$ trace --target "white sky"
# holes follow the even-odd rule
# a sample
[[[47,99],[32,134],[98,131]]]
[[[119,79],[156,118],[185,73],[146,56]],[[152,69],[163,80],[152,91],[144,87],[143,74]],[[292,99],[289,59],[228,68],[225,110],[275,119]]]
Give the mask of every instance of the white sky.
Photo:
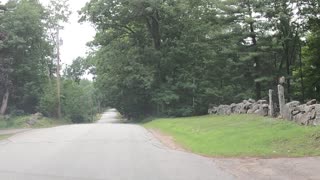
[[[90,50],[86,47],[86,43],[92,40],[95,34],[95,31],[93,27],[88,23],[81,23],[83,24],[78,23],[79,17],[78,13],[76,12],[78,11],[84,6],[86,2],[91,1],[89,0],[69,0],[70,8],[72,12],[72,13],[69,19],[69,23],[65,24],[65,28],[61,31],[60,35],[63,40],[63,44],[61,47],[61,60],[63,64],[71,64],[73,60],[79,56],[85,56],[87,51]],[[47,0],[39,0],[42,1],[49,1]]]

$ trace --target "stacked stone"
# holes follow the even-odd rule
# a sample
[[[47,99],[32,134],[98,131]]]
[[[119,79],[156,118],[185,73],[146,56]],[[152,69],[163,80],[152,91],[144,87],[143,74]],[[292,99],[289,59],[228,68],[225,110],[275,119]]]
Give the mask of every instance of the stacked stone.
[[[284,106],[283,114],[283,118],[288,120],[293,121],[302,125],[320,125],[320,105],[319,103],[318,105],[316,100],[312,100],[304,104],[300,104],[300,102],[299,101],[295,101],[288,103]]]
[[[320,125],[320,106],[315,99],[301,105],[299,101],[293,101],[286,104],[285,103],[284,85],[286,81],[284,76],[279,79],[278,91],[278,95],[280,115],[279,118],[288,120],[293,121],[302,125]],[[209,114],[227,115],[234,114],[255,114],[263,116],[269,116],[273,117],[275,116],[273,100],[273,90],[269,90],[269,103],[265,100],[254,101],[253,99],[245,100],[241,103],[228,105],[221,105],[217,107],[213,106],[209,107]]]
[[[317,104],[317,100],[312,100],[303,105],[298,101],[293,101],[284,105],[283,108],[281,118],[288,120],[293,121],[301,125],[320,125],[320,104]],[[272,116],[273,112],[270,113],[271,109],[270,104],[265,100],[261,100],[257,101],[250,99],[237,104],[234,103],[230,105],[211,106],[209,109],[209,114],[225,115],[238,114],[256,114],[262,116],[268,116],[268,115]]]
[[[208,111],[209,114],[225,115],[236,114],[255,114],[263,116],[268,116],[269,108],[268,102],[266,100],[262,100],[256,101],[252,99],[248,99],[250,100],[244,100],[243,102],[236,104],[234,103],[230,105],[211,106]]]

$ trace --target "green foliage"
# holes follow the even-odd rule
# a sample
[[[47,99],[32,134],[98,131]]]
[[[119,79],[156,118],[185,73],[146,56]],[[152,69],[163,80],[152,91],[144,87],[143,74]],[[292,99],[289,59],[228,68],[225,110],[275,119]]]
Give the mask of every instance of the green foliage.
[[[23,0],[21,1],[10,1],[6,4],[7,10],[3,12],[3,15],[1,19],[1,27],[0,31],[4,37],[1,42],[0,55],[5,61],[0,61],[1,73],[4,78],[0,81],[1,86],[0,91],[2,96],[6,89],[10,95],[9,98],[9,106],[14,107],[13,109],[20,109],[26,112],[31,113],[35,112],[39,101],[43,86],[42,85],[46,83],[46,67],[45,65],[48,57],[52,55],[52,48],[49,41],[46,40],[46,17],[45,9],[38,1],[28,0]]]
[[[54,84],[48,83],[44,88],[44,90],[39,103],[38,110],[46,116],[51,117],[56,117],[58,100],[56,92],[56,85]]]
[[[76,122],[89,122],[102,105],[115,107],[129,119],[148,115],[169,116],[185,116],[205,114],[209,104],[228,104],[250,98],[266,98],[268,90],[276,88],[278,77],[287,76],[287,99],[297,98],[303,100],[307,98],[319,98],[320,94],[318,66],[319,38],[319,0],[296,1],[254,0],[250,1],[172,0],[91,0],[81,11],[81,21],[90,21],[96,28],[97,32],[95,38],[90,44],[93,50],[87,58],[77,58],[74,63],[66,68],[62,80],[62,110],[64,115]],[[58,41],[56,37],[58,29],[63,28],[62,23],[67,22],[70,14],[67,0],[51,0],[49,5],[45,7],[35,0],[11,0],[0,7],[0,98],[8,103],[8,113],[14,114],[20,110],[26,113],[43,112],[46,116],[57,117],[58,98],[56,92],[58,85],[54,83],[58,75],[56,71],[57,54],[55,47]],[[95,74],[94,85],[80,79],[87,71]],[[1,109],[6,110],[7,103],[3,103]]]
[[[81,123],[88,122],[92,121],[93,116],[96,114],[96,110],[92,108],[94,108],[94,103],[92,98],[93,94],[93,88],[92,83],[87,81],[83,81],[79,84],[76,83],[71,80],[65,80],[64,82],[63,80],[62,105],[62,112],[75,123]]]
[[[79,57],[77,58],[76,58],[70,66],[66,67],[66,68],[64,73],[67,78],[71,79],[76,82],[79,83],[80,83],[82,75],[83,76],[84,75],[87,68],[87,67],[83,58]]]
[[[62,93],[61,97],[62,105],[62,112],[65,117],[72,120],[72,122],[77,123],[92,122],[96,113],[100,112],[98,98],[96,95],[94,87],[92,82],[85,80],[81,80],[79,83],[74,81],[71,79],[63,79],[62,84]],[[57,100],[56,88],[55,84],[48,84],[41,98],[40,103],[38,110],[45,115],[49,117],[56,117],[58,98]]]
[[[8,112],[14,117],[24,115],[30,113],[40,112],[49,117],[57,117],[57,111],[58,103],[56,77],[56,48],[57,38],[56,40],[57,29],[63,29],[62,23],[68,21],[69,12],[67,0],[51,1],[47,7],[42,6],[39,1],[31,0],[23,0],[19,1],[9,1],[3,6],[4,10],[0,12],[0,22],[1,20],[0,32],[0,99],[6,91],[10,91]],[[71,66],[67,67],[65,71],[65,77],[62,81],[62,94],[60,98],[62,99],[62,110],[65,117],[70,119],[76,123],[89,122],[99,110],[97,107],[98,101],[95,91],[91,82],[81,80],[81,77],[88,68],[82,58],[77,58]],[[20,120],[7,121],[12,124],[6,126],[20,127],[19,123],[24,124],[24,117]]]
[[[297,65],[295,69],[293,74],[296,80],[294,85],[297,90],[296,96],[301,98],[302,92],[306,93],[303,95],[308,99],[320,99],[320,60],[319,62],[320,56],[319,52],[320,42],[320,35],[319,37],[320,29],[320,21],[319,20],[315,21],[312,21],[311,26],[312,26],[311,31],[307,38],[306,45],[302,50],[302,60],[301,64]],[[300,83],[303,82],[303,84]],[[300,90],[303,89],[303,91]]]
[[[148,128],[156,129],[173,137],[175,141],[187,149],[199,154],[212,156],[235,157],[255,157],[259,156],[266,157],[276,157],[283,156],[288,157],[317,156],[320,154],[319,127],[303,127],[291,122],[281,121],[274,119],[251,115],[234,115],[230,116],[207,116],[184,118],[160,119],[156,119],[143,125]]]
[[[66,119],[62,119],[60,120],[51,118],[43,117],[36,121],[36,122],[34,125],[30,126],[27,122],[31,117],[32,119],[32,115],[26,115],[22,116],[12,116],[8,119],[5,120],[0,118],[0,129],[8,129],[27,128],[46,128],[60,125],[69,124],[71,123]]]
[[[292,75],[298,63],[299,51],[302,39],[308,30],[310,21],[318,18],[318,1],[305,1],[294,2],[289,0],[281,1],[269,0],[235,1],[231,0],[221,1],[186,1],[180,0],[158,1],[141,0],[137,1],[121,0],[110,1],[106,0],[92,0],[81,11],[81,21],[89,21],[94,24],[97,30],[96,39],[90,44],[95,50],[86,61],[95,65],[96,85],[102,96],[106,105],[115,107],[130,119],[152,114],[162,116],[185,116],[201,114],[205,114],[210,103],[221,104],[236,102],[248,98],[267,98],[268,89],[275,89],[280,76],[287,76],[287,99],[289,100],[302,90],[291,87],[298,79]]]

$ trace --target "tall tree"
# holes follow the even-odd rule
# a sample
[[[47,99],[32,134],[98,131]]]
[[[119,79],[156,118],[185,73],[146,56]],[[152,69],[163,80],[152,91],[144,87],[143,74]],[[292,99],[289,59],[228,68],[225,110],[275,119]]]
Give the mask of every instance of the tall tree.
[[[61,43],[60,44],[61,39],[60,38],[59,33],[63,28],[63,23],[67,22],[68,18],[71,13],[68,8],[68,0],[51,0],[48,8],[48,18],[47,25],[48,29],[49,39],[51,38],[51,40],[56,48],[56,54],[53,59],[51,60],[56,59],[56,63],[52,62],[48,64],[49,79],[51,78],[52,70],[53,65],[55,65],[56,71],[56,80],[57,96],[56,94],[57,100],[57,114],[58,118],[62,118],[61,109],[61,71],[60,47]]]
[[[303,45],[301,37],[305,37],[308,18],[318,16],[312,5],[318,4],[313,0],[300,2],[291,0],[276,1],[272,0],[242,0],[238,1],[230,0],[221,1],[191,0],[184,1],[180,0],[136,0],[132,1],[124,0],[92,0],[81,11],[82,17],[80,21],[89,21],[95,25],[97,32],[95,39],[91,44],[96,49],[88,59],[96,65],[96,86],[104,96],[106,104],[116,107],[125,115],[129,117],[138,117],[144,114],[149,115],[185,116],[206,113],[207,106],[211,103],[219,104],[230,103],[255,96],[256,99],[265,98],[268,90],[277,86],[278,77],[285,75],[287,79],[288,100],[292,97],[292,89],[291,84],[297,80],[292,75],[298,63],[299,47]]]
[[[37,103],[39,95],[41,91],[41,84],[43,80],[43,66],[42,64],[46,56],[50,55],[48,42],[45,39],[44,21],[45,17],[44,9],[38,1],[30,0],[22,0],[20,1],[10,1],[5,5],[7,10],[2,17],[2,22],[1,31],[4,36],[1,49],[1,55],[5,60],[3,63],[6,70],[5,81],[2,85],[4,89],[2,92],[4,92],[2,107],[2,113],[5,113],[7,104],[11,104],[18,108],[23,109],[28,112],[33,112]]]

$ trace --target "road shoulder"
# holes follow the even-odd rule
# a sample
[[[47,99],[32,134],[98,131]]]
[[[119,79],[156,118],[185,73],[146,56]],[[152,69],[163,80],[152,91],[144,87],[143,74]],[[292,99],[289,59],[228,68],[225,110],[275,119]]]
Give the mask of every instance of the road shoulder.
[[[33,129],[29,128],[25,128],[23,129],[4,129],[0,130],[0,135],[13,135],[18,133],[22,133]]]
[[[282,180],[303,179],[316,180],[320,179],[320,157],[287,158],[229,158],[207,157],[212,159],[220,168],[229,173],[233,175],[239,179],[259,179],[263,180],[276,179]],[[154,129],[147,129],[152,135],[164,145],[170,149],[179,151],[190,152],[177,143],[174,138],[158,130]]]

